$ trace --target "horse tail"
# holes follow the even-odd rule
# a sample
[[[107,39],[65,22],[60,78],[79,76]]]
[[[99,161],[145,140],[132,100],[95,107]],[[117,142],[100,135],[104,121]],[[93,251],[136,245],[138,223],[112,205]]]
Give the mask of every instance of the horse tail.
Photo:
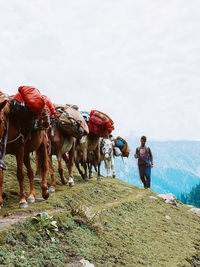
[[[46,175],[49,170],[51,171],[51,166],[53,166],[49,163],[49,159],[48,155],[47,150],[44,144],[40,144],[42,145],[36,150],[36,164],[37,176],[38,174],[41,178],[45,173]]]

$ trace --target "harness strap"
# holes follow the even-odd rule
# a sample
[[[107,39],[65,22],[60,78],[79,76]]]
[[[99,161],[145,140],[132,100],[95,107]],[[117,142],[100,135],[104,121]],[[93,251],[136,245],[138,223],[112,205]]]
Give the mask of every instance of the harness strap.
[[[24,136],[21,132],[15,139],[8,141],[7,140],[7,144],[8,144],[12,143],[16,141],[21,137],[22,137],[22,143],[24,143]]]

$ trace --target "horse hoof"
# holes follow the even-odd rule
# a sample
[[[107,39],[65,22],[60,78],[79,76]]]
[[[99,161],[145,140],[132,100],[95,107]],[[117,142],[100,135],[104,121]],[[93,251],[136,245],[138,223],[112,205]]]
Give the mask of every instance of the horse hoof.
[[[44,195],[43,196],[43,197],[46,201],[49,197],[49,193],[48,193]]]
[[[55,192],[55,188],[54,187],[50,187],[49,190],[50,193],[54,193]]]
[[[27,201],[30,205],[31,204],[35,203],[35,198],[28,198]]]
[[[72,187],[74,186],[74,182],[69,182],[69,186]]]
[[[42,196],[46,201],[49,197],[49,191],[47,190],[43,190],[42,195]]]
[[[69,177],[69,186],[72,187],[74,186],[74,181],[72,177]]]
[[[88,180],[88,179],[86,179],[84,180],[87,185],[89,181]]]
[[[27,208],[28,206],[28,204],[23,202],[24,203],[20,203],[19,206],[19,208]]]
[[[101,181],[101,178],[99,177],[97,177],[97,181]]]
[[[116,178],[116,176],[114,175],[111,177]]]

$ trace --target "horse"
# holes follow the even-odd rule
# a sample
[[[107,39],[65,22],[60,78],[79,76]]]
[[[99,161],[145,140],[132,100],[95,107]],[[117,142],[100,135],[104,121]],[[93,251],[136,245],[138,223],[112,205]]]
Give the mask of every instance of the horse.
[[[17,163],[17,178],[19,183],[20,191],[20,195],[19,208],[25,208],[29,205],[26,203],[35,203],[35,198],[33,174],[33,170],[30,164],[30,153],[34,151],[36,152],[36,159],[38,174],[41,174],[42,178],[42,195],[44,199],[48,199],[49,195],[46,177],[47,177],[48,167],[47,140],[47,135],[45,130],[34,129],[35,118],[33,114],[28,111],[25,107],[21,106],[20,110],[16,110],[13,100],[5,100],[5,102],[0,105],[0,111],[1,115],[0,124],[1,155],[0,168],[1,168],[0,175],[0,208],[3,202],[2,197],[3,175],[3,170],[5,169],[4,162],[5,153],[15,155]],[[27,174],[29,179],[30,189],[29,195],[26,201],[26,194],[24,190],[24,181],[23,162],[25,165],[27,170]]]
[[[76,141],[75,162],[77,168],[81,176],[87,184],[88,182],[88,178],[87,169],[90,169],[89,170],[90,175],[91,175],[91,171],[90,167],[88,168],[88,164],[90,164],[90,162],[88,162],[89,157],[87,156],[91,153],[93,153],[93,157],[95,158],[96,164],[98,166],[97,177],[97,181],[100,181],[100,137],[97,135],[93,133],[89,133],[88,135],[83,137],[79,140]],[[80,168],[80,164],[82,165],[84,169],[84,174]]]
[[[103,138],[101,141],[101,159],[104,160],[105,167],[106,171],[106,177],[111,177],[115,178],[115,174],[114,159],[114,153],[113,148],[114,150],[114,145],[112,141],[108,138]]]
[[[52,162],[52,155],[56,155],[58,160],[58,169],[61,179],[62,184],[66,184],[67,182],[66,178],[64,177],[62,165],[62,158],[65,162],[69,173],[69,185],[70,187],[74,186],[73,168],[75,155],[75,140],[81,138],[89,133],[89,130],[87,124],[78,109],[79,106],[66,104],[65,106],[53,104],[56,109],[56,115],[53,128],[49,131],[49,135],[51,142],[51,151],[49,159],[51,182],[50,192],[54,192],[56,184],[55,180],[53,167]],[[66,153],[68,153],[69,158],[68,159]]]
[[[49,163],[50,167],[49,170],[51,178],[51,185],[49,189],[49,192],[55,192],[55,189],[56,185],[53,166],[52,161],[52,155],[56,155],[57,156],[58,164],[58,172],[59,172],[62,184],[67,184],[67,180],[64,176],[62,164],[62,158],[65,162],[69,173],[69,178],[68,182],[70,187],[74,186],[73,168],[75,153],[75,137],[69,134],[64,133],[59,127],[55,126],[54,126],[52,131],[51,128],[48,132],[48,135],[50,139],[51,143],[51,151],[49,157]],[[68,159],[66,153],[68,153],[69,157]]]

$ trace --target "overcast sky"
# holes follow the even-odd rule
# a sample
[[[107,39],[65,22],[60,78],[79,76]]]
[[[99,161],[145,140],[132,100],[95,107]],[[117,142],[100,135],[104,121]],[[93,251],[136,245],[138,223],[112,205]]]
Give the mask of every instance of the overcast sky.
[[[54,103],[69,103],[78,104],[81,110],[99,109],[109,114],[115,122],[116,133],[124,136],[145,134],[150,139],[159,140],[200,139],[200,0],[194,0],[70,0],[0,0],[0,89],[10,94],[15,93],[20,85],[34,85],[43,93],[50,96]]]

